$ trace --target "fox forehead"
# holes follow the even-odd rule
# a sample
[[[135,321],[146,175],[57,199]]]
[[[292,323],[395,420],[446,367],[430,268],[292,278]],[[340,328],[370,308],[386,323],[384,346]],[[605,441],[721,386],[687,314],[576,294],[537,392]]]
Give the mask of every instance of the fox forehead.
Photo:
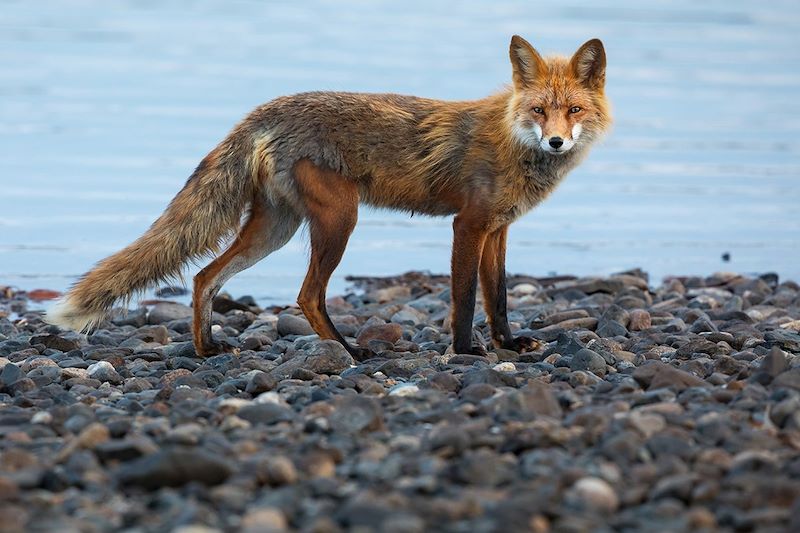
[[[546,59],[548,68],[534,85],[525,89],[520,95],[522,100],[531,106],[544,105],[554,108],[559,108],[577,105],[586,106],[591,102],[591,93],[574,75],[569,67],[567,59],[559,57]]]

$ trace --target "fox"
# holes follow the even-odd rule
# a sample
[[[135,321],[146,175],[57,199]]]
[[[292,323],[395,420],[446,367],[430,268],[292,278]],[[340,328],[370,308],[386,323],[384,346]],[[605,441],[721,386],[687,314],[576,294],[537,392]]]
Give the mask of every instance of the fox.
[[[227,280],[285,245],[303,223],[307,225],[310,243],[309,266],[296,301],[318,337],[338,341],[359,362],[375,355],[367,346],[353,346],[337,331],[326,309],[326,285],[341,259],[357,221],[359,204],[433,216],[453,216],[450,323],[453,353],[485,354],[485,346],[473,344],[472,331],[479,280],[493,346],[523,352],[539,345],[535,338],[513,335],[508,321],[505,260],[509,225],[543,201],[584,158],[611,125],[610,105],[605,93],[606,53],[599,38],[584,42],[571,57],[541,56],[529,42],[515,34],[510,41],[511,84],[485,98],[467,101],[446,101],[406,95],[319,91],[279,97],[254,109],[202,160],[163,213],[141,237],[79,278],[45,317],[50,323],[84,332],[99,324],[116,305],[159,283],[182,275],[184,265],[226,249],[193,277],[193,342],[197,356],[208,357],[232,348],[211,336],[212,301]]]

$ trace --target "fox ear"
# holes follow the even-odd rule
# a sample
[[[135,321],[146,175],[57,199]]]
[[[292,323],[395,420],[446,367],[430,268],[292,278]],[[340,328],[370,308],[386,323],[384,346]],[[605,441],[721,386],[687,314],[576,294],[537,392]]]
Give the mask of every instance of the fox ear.
[[[511,40],[509,52],[513,70],[513,81],[515,89],[521,89],[529,86],[535,82],[537,78],[546,71],[546,64],[537,51],[524,39],[518,35],[514,35]]]
[[[606,57],[603,44],[599,39],[591,39],[582,45],[573,56],[570,62],[571,69],[578,80],[585,85],[592,88],[602,88],[605,82]]]

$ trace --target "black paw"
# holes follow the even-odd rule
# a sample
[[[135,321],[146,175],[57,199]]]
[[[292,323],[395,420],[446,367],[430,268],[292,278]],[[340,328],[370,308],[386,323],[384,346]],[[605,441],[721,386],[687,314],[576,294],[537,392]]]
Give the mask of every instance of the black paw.
[[[543,346],[542,342],[534,338],[525,336],[521,336],[511,339],[510,341],[503,343],[502,347],[520,353],[531,352],[537,350]]]
[[[362,362],[375,357],[376,353],[372,350],[368,348],[348,346],[348,351],[353,357],[355,361]]]
[[[473,344],[468,348],[457,348],[453,345],[453,353],[456,354],[472,355],[484,357],[487,357],[489,353],[487,349],[484,345],[477,344]]]
[[[224,353],[233,353],[239,348],[228,342],[215,340],[213,340],[200,346],[198,350],[197,346],[196,349],[197,355],[201,357],[206,358]]]

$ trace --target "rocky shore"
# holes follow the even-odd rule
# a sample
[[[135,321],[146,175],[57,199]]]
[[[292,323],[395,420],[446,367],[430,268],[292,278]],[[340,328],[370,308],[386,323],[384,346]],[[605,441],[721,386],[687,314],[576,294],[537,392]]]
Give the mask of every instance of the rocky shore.
[[[296,307],[260,309],[251,297],[216,299],[213,331],[239,349],[207,359],[197,358],[191,344],[189,307],[162,299],[115,317],[87,336],[45,325],[26,293],[7,289],[0,293],[0,531],[128,531],[135,532],[286,531],[333,532],[654,531],[800,531],[800,286],[770,274],[752,278],[728,274],[668,279],[655,288],[640,270],[603,278],[539,278],[516,276],[509,278],[509,315],[514,331],[541,339],[542,348],[526,354],[492,349],[486,357],[448,353],[449,278],[416,273],[390,278],[358,278],[353,293],[329,299],[329,311],[341,332],[380,354],[372,360],[355,362],[338,343],[318,340]],[[475,318],[476,338],[489,333],[482,311]]]

